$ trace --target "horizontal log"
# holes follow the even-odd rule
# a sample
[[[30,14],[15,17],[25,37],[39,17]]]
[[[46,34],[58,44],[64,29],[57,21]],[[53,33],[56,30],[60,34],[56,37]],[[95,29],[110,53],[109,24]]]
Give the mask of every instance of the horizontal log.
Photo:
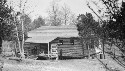
[[[67,49],[58,49],[58,51],[62,51],[60,50],[64,51],[66,50],[69,51],[67,50],[72,51],[77,50],[75,51],[79,50],[82,51],[84,49],[79,48],[81,49],[71,49],[65,48]]]
[[[84,50],[62,50],[62,52],[79,52]]]
[[[62,52],[62,54],[82,54],[84,52]]]
[[[62,52],[62,54],[68,53],[71,54],[80,54],[84,52],[79,51],[81,52]]]
[[[61,51],[83,51],[83,49],[79,48],[81,49],[64,49]]]
[[[82,45],[61,45],[59,46],[58,47],[58,48],[63,47],[61,48],[66,48],[77,47],[78,49],[78,47],[82,48]]]
[[[70,54],[75,53],[83,53],[83,51],[62,51],[62,55],[64,53],[72,53]],[[60,52],[57,53],[60,54]]]
[[[66,53],[61,56],[67,56],[76,57],[83,56],[83,54],[70,54]]]
[[[63,50],[72,50],[70,51],[75,50],[83,50],[83,48],[59,48],[58,51]]]
[[[62,49],[63,50],[77,50],[82,49],[84,48],[80,48],[72,47],[68,48],[64,47],[66,48],[62,47],[64,48],[60,47],[62,48],[58,48],[58,50]]]
[[[70,39],[65,39],[67,40],[63,39],[61,40],[63,40],[63,44],[71,44],[70,41]],[[74,40],[74,44],[80,44],[82,43],[78,40]],[[51,42],[51,44],[56,43],[58,44],[59,42],[59,40],[55,40]]]

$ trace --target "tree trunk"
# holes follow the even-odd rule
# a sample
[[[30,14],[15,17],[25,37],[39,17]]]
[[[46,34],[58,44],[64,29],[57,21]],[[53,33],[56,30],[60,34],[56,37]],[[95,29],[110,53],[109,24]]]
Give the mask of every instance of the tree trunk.
[[[19,35],[18,30],[16,25],[16,29],[17,33],[16,32],[17,36],[17,40],[20,53],[20,57],[23,58],[24,58],[24,53],[23,55],[22,50],[21,46],[22,48],[21,43],[19,37]]]
[[[15,56],[14,57],[18,56],[17,55],[17,53],[16,42],[14,45],[14,50]]]
[[[67,21],[66,12],[65,14],[65,23],[64,21],[65,25],[67,25]]]
[[[114,59],[116,57],[115,54],[115,47],[114,50]]]
[[[24,51],[24,28],[23,21],[21,21],[22,27],[22,38],[23,36],[22,40],[22,44],[21,48],[22,50],[21,55],[22,53],[22,58],[25,58]]]
[[[90,58],[90,46],[89,45],[91,44],[88,44],[87,48],[88,46],[88,58]]]
[[[0,55],[2,52],[2,38],[0,36]]]
[[[105,53],[104,44],[104,40],[103,38],[102,42],[103,54],[103,59],[105,59]]]
[[[17,34],[17,40],[20,53],[21,53],[21,50],[19,37],[17,26],[16,27],[16,32],[17,30],[16,36]]]

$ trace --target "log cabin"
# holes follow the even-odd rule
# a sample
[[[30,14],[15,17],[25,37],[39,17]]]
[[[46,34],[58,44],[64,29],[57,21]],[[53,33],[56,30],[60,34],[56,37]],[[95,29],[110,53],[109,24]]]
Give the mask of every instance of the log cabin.
[[[57,58],[60,57],[58,58],[64,57],[81,58],[88,54],[85,48],[86,48],[81,42],[80,38],[78,34],[77,27],[73,25],[71,27],[71,25],[69,26],[43,26],[37,29],[33,30],[29,32],[28,33],[28,37],[29,37],[25,42],[24,50],[29,54],[27,55],[38,55],[42,53],[46,55],[48,55],[46,56],[50,58],[57,57]]]

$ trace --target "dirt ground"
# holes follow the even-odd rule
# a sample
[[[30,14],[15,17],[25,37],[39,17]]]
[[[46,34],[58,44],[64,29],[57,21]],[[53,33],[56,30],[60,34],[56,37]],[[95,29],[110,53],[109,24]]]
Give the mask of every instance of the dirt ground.
[[[4,66],[3,71],[105,71],[105,69],[101,66],[99,62],[95,60],[81,59],[75,59],[73,60],[61,60],[57,61],[47,60],[41,61],[43,60],[39,61],[41,60],[38,61],[34,60],[36,61],[30,60],[24,61],[20,63],[21,62],[11,61],[5,62]]]
[[[97,59],[73,59],[71,60],[57,60],[59,61],[51,60],[24,60],[21,62],[16,61],[12,60],[5,60],[4,67],[3,66],[3,71],[106,71],[105,69]],[[103,61],[110,67],[115,69],[115,68],[121,71],[125,71],[124,68],[123,68],[116,63],[116,62],[109,58],[105,59],[102,59],[102,61]]]

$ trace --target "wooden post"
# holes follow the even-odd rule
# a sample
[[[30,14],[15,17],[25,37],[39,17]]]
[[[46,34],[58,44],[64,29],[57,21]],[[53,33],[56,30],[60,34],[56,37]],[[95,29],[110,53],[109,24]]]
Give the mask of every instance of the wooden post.
[[[22,49],[21,55],[22,53],[21,57],[24,58],[25,58],[25,57],[24,53],[25,55],[24,50],[24,25],[23,20],[21,20],[22,28],[22,35],[23,39],[22,37],[22,42],[21,51]]]
[[[114,49],[114,59],[115,57],[115,47]]]
[[[56,45],[57,51],[57,56],[56,60],[60,59],[59,58],[58,53],[58,44]]]
[[[84,57],[84,47],[85,41],[83,45],[83,38],[81,38],[82,42],[81,40],[82,44],[83,55]]]
[[[87,41],[87,45],[88,53],[88,58],[90,58],[90,49],[89,45],[90,45]]]
[[[50,57],[49,54],[50,56],[49,46],[49,42],[48,44],[48,58],[50,58]]]
[[[16,58],[17,54],[16,42],[14,44],[15,56]]]
[[[88,58],[90,58],[90,43],[88,46]]]
[[[2,52],[2,38],[0,36],[0,55]]]

